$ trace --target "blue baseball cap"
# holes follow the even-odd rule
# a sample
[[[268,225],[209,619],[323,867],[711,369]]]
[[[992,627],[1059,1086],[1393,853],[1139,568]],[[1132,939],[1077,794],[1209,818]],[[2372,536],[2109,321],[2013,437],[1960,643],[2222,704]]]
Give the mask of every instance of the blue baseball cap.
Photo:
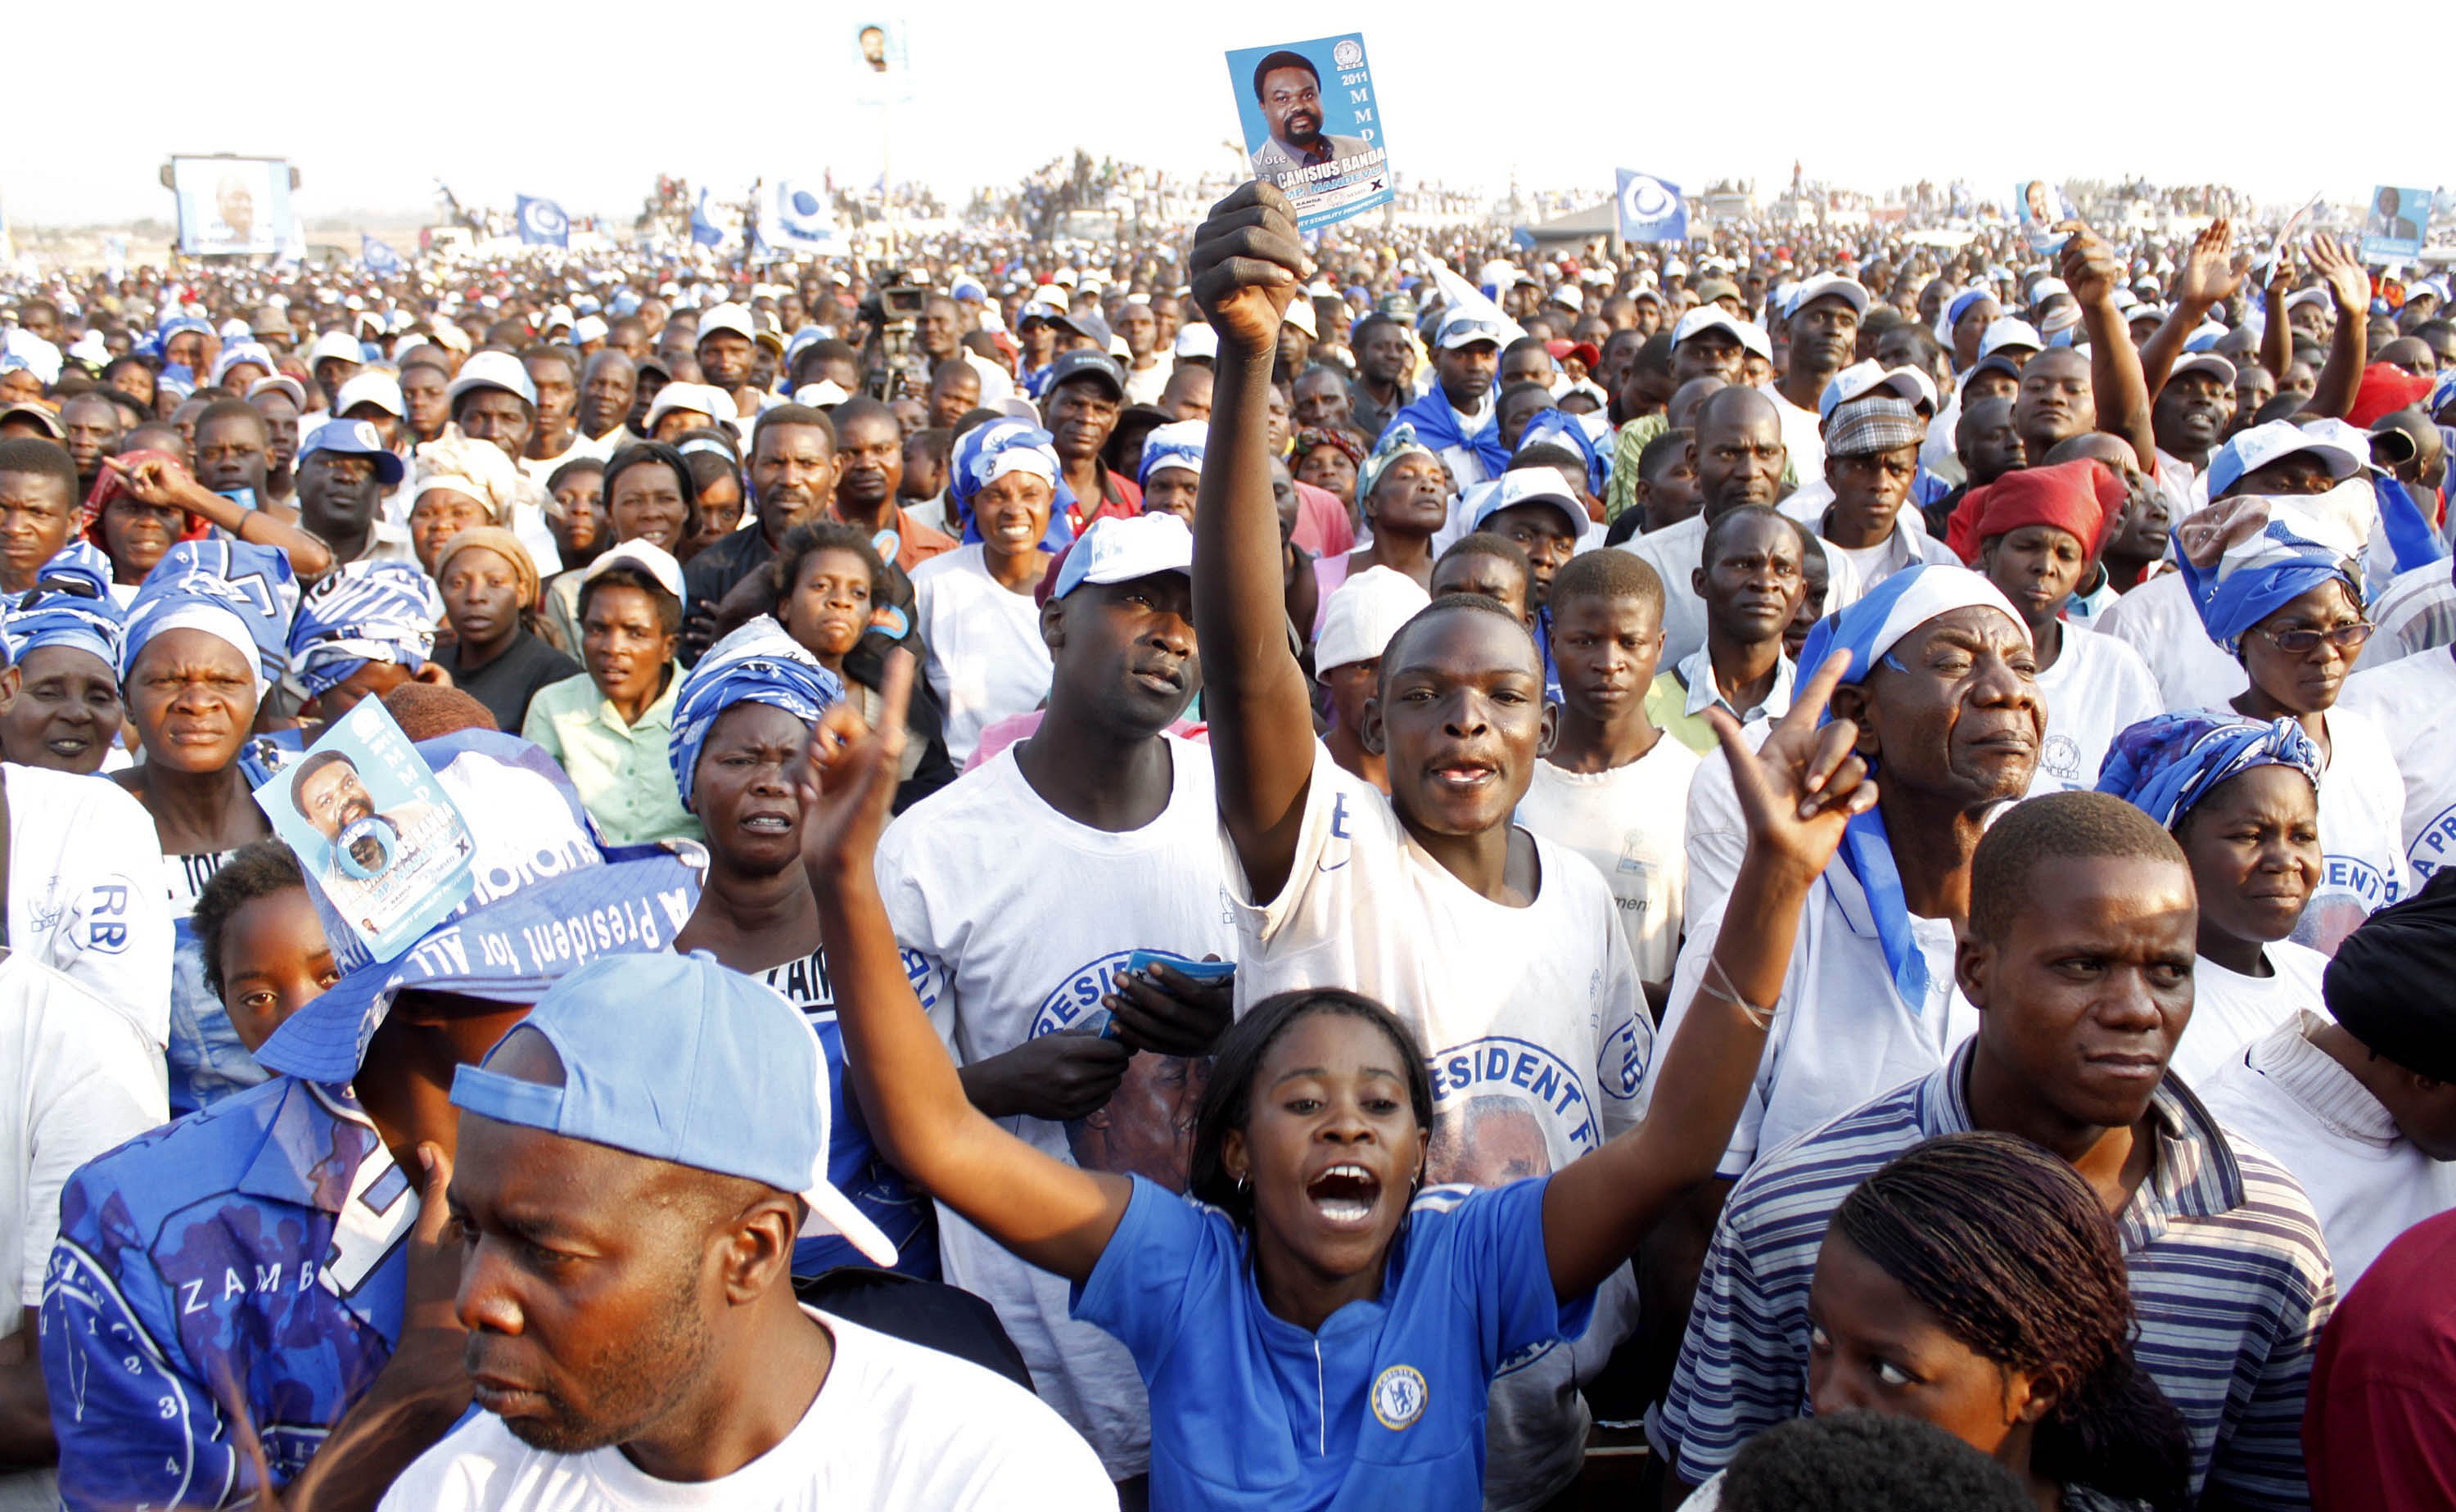
[[[896,1263],[894,1245],[826,1178],[832,1111],[827,1059],[808,1020],[774,991],[701,952],[603,958],[563,975],[480,1066],[459,1069],[450,1100],[466,1113],[798,1194],[809,1208],[803,1236],[838,1234],[881,1267]],[[554,1050],[563,1072],[560,1086],[525,1081],[486,1069],[507,1044],[533,1032]]]
[[[401,458],[385,446],[373,424],[366,420],[335,418],[315,428],[302,444],[297,458],[302,465],[307,457],[319,451],[351,456],[364,456],[373,461],[378,480],[388,488],[399,484],[406,471]]]

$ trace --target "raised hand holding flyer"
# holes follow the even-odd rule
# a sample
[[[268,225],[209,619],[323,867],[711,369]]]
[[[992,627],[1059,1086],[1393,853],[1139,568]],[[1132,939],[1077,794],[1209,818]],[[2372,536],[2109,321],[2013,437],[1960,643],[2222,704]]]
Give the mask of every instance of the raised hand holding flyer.
[[[1394,195],[1361,34],[1351,33],[1289,44],[1229,51],[1227,59],[1254,174],[1278,186],[1295,203],[1300,230],[1315,230],[1392,201]]]

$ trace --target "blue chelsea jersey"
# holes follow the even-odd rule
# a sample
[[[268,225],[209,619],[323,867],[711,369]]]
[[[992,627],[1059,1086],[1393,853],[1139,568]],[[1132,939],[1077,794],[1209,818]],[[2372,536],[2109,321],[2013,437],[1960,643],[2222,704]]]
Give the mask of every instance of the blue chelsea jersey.
[[[287,1483],[388,1363],[402,1328],[408,1238],[420,1206],[416,1190],[347,1093],[280,1076],[120,1147],[79,1170],[63,1192],[60,1235],[48,1270],[41,1313],[41,1350],[60,1447],[60,1493],[69,1509],[217,1507],[249,1501],[260,1489],[248,1440],[258,1440],[272,1480]]]
[[[1113,1333],[1131,1350],[1150,1393],[1152,1505],[1288,1512],[1474,1509],[1481,1507],[1489,1384],[1517,1357],[1586,1331],[1592,1297],[1556,1301],[1542,1234],[1543,1177],[1488,1190],[1436,1186],[1419,1195],[1391,1251],[1380,1297],[1345,1304],[1312,1333],[1269,1313],[1257,1289],[1246,1239],[1226,1216],[1136,1176],[1128,1210],[1090,1277],[1076,1292],[1074,1314]]]

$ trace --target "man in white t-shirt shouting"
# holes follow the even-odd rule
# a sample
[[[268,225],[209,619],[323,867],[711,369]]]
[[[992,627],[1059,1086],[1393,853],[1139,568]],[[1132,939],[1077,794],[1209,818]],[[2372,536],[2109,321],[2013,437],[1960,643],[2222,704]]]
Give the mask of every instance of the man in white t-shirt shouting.
[[[1186,1187],[1193,1118],[1211,1046],[1231,1020],[1228,990],[1135,960],[1139,951],[1182,964],[1233,954],[1208,747],[1168,732],[1201,683],[1190,616],[1192,535],[1176,515],[1097,520],[1068,552],[1038,622],[1054,668],[1045,716],[1034,732],[905,812],[882,837],[878,879],[917,994],[949,1045],[972,1102],[1050,1154],[1089,1167],[1140,1174],[1180,1192]],[[1072,1318],[1068,1281],[1022,1261],[942,1205],[940,1241],[944,1278],[990,1300],[1030,1368],[1040,1395],[1090,1440],[1131,1505],[1138,1505],[1149,1459],[1149,1403],[1131,1357],[1108,1333]]]
[[[1384,648],[1361,736],[1385,757],[1389,797],[1342,769],[1312,737],[1305,679],[1284,638],[1279,539],[1266,454],[1267,387],[1281,309],[1308,273],[1284,195],[1257,183],[1223,200],[1197,238],[1195,290],[1219,337],[1209,445],[1197,510],[1196,616],[1203,644],[1219,814],[1234,865],[1240,1008],[1296,987],[1341,987],[1378,998],[1411,1024],[1429,1054],[1436,1100],[1433,1147],[1454,1176],[1477,1180],[1548,1174],[1630,1125],[1651,1046],[1650,1021],[1615,904],[1599,872],[1576,853],[1517,827],[1512,817],[1554,732],[1541,659],[1521,617],[1481,595],[1445,595],[1408,622]],[[1588,1419],[1577,1389],[1627,1330],[1625,1273],[1606,1285],[1586,1337],[1509,1363],[1495,1383],[1487,1424],[1486,1506],[1533,1507],[1561,1491],[1578,1473]]]
[[[797,1304],[789,1277],[795,1240],[804,1231],[839,1233],[881,1265],[893,1263],[894,1248],[826,1177],[830,1102],[825,1058],[811,1027],[775,991],[704,956],[629,954],[573,971],[477,1066],[460,1068],[451,1096],[463,1113],[449,1203],[466,1241],[457,1301],[477,1405],[485,1409],[413,1463],[385,1496],[383,1508],[434,1512],[618,1506],[943,1511],[1114,1507],[1113,1494],[1091,1451],[1029,1393],[988,1369]]]

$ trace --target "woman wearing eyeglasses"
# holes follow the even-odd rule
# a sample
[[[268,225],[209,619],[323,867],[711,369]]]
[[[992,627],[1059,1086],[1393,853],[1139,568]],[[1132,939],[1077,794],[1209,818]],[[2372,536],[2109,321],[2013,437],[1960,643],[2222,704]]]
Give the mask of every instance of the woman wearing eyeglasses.
[[[2320,883],[2290,938],[2327,954],[2372,911],[2395,900],[2413,887],[2402,839],[2403,783],[2385,731],[2365,713],[2335,706],[2356,657],[2372,631],[2353,567],[2376,507],[2366,481],[2355,477],[2317,495],[2245,497],[2213,508],[2178,528],[2178,544],[2208,633],[2241,663],[2251,685],[2230,702],[2233,711],[2262,721],[2295,720],[2320,753],[2318,836],[2324,859]]]

